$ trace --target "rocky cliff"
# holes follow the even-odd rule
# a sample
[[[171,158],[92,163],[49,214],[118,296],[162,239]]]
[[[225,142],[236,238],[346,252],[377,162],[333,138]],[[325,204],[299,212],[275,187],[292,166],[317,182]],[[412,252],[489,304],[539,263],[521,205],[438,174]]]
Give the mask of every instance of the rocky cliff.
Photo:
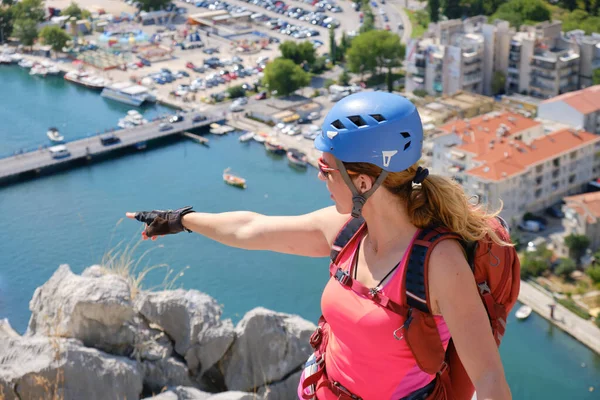
[[[13,330],[7,320],[0,321],[0,399],[73,399],[99,400],[152,398],[159,400],[205,399],[216,400],[284,400],[297,398],[296,389],[303,364],[311,352],[309,338],[316,325],[299,317],[259,308],[249,311],[235,327],[231,320],[221,320],[222,309],[214,298],[195,290],[179,290],[155,292],[134,290],[126,279],[108,272],[100,266],[92,266],[79,275],[74,274],[67,265],[61,265],[48,282],[36,290],[30,303],[31,317],[27,331],[22,337]]]

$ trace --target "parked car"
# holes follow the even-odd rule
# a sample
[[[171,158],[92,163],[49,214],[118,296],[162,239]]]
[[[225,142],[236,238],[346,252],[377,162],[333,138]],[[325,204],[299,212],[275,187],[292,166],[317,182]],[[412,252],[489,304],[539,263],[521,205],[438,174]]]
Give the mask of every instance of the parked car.
[[[539,232],[545,229],[545,226],[544,226],[540,223],[536,221],[530,220],[525,220],[527,221],[523,221],[518,225],[518,229],[523,231],[532,232]]]
[[[267,98],[267,92],[265,91],[263,91],[259,93],[255,96],[256,101],[257,100],[262,100]]]
[[[109,134],[105,134],[100,136],[100,141],[102,145],[107,146],[119,143],[120,142],[120,138],[115,135],[116,134],[110,133]]]
[[[526,213],[523,218],[524,221],[531,220],[531,221],[535,221],[539,223],[544,226],[548,225],[548,221],[546,218],[529,213]]]
[[[554,206],[548,207],[545,211],[547,215],[548,215],[555,218],[564,218],[565,215],[564,214],[560,207],[561,206],[556,205]]]
[[[206,116],[201,114],[196,114],[192,119],[193,122],[199,122],[207,120],[207,118]]]
[[[159,130],[162,131],[166,131],[174,128],[173,127],[171,124],[163,122],[159,126]]]

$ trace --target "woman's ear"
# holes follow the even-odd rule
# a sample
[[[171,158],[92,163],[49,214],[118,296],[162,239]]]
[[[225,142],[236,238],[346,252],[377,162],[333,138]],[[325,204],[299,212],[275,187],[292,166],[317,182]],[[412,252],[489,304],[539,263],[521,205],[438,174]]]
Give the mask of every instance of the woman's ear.
[[[361,174],[356,178],[355,185],[360,193],[362,194],[370,190],[373,185],[374,181],[372,177],[369,176],[364,174]]]

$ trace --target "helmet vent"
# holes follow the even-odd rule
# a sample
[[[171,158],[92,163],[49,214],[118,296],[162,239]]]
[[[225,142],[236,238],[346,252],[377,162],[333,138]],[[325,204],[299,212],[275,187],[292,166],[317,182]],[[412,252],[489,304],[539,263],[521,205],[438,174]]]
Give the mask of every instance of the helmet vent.
[[[358,127],[366,126],[367,124],[360,115],[356,115],[354,116],[348,116],[347,118]]]
[[[387,120],[380,114],[371,114],[370,116],[378,122],[383,122]]]
[[[404,149],[405,152],[410,146],[411,144],[411,141],[409,141],[405,144]]]
[[[331,123],[332,126],[337,129],[346,129],[346,128],[339,119]]]
[[[407,132],[401,132],[401,135],[404,136],[402,137],[406,139],[411,137],[411,135]]]

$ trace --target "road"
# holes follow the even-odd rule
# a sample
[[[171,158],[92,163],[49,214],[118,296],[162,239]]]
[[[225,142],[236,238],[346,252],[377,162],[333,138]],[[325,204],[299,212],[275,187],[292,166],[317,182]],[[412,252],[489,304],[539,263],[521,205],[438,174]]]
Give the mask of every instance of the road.
[[[556,303],[554,320],[550,316],[550,304],[554,304],[554,300],[551,295],[546,293],[541,287],[535,287],[526,282],[521,281],[521,287],[519,295],[519,301],[530,306],[536,313],[548,320],[586,345],[600,355],[600,328],[596,327],[591,321],[587,321],[579,317],[561,305]]]

